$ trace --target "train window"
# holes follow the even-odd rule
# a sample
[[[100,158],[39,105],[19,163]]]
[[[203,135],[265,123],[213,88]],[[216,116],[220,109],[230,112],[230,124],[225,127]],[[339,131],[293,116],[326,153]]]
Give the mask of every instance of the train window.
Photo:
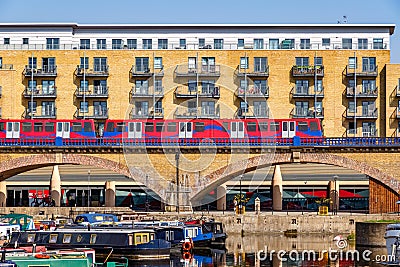
[[[277,122],[271,122],[270,125],[270,131],[279,131],[279,123]]]
[[[134,123],[128,123],[128,128],[129,128],[128,132],[134,132],[135,130],[134,125],[136,124]]]
[[[4,123],[2,122],[0,122],[0,131],[4,131]]]
[[[43,123],[39,122],[35,122],[34,125],[34,132],[42,132],[43,130]]]
[[[22,131],[25,132],[31,132],[32,130],[32,123],[30,122],[23,122],[22,125]]]
[[[82,130],[82,126],[81,122],[73,122],[72,125],[72,132],[80,132]]]
[[[298,130],[300,131],[304,131],[302,132],[307,131],[308,131],[308,123],[306,122],[299,122],[298,125]]]
[[[156,132],[162,132],[164,127],[164,123],[162,122],[157,122],[156,125]]]
[[[260,122],[259,125],[259,130],[262,131],[268,131],[268,123],[266,122]]]
[[[195,131],[198,132],[204,132],[204,123],[202,122],[196,122],[195,125]]]
[[[112,122],[108,122],[107,124],[106,131],[109,132],[114,132],[114,123]]]
[[[319,129],[317,122],[311,121],[310,124],[310,130],[313,131],[318,131]]]
[[[123,132],[124,128],[124,122],[118,122],[116,126],[116,131],[119,132]]]
[[[93,132],[92,125],[90,122],[84,122],[84,132]]]
[[[255,132],[257,128],[257,124],[254,122],[248,122],[247,125],[247,131],[250,132]]]
[[[222,126],[223,124],[223,130],[227,132],[229,128],[227,127],[229,127],[229,123],[227,122],[223,122]]]
[[[151,122],[146,122],[145,125],[145,132],[153,132],[154,130],[154,124]]]
[[[176,132],[177,130],[177,123],[175,122],[169,122],[167,127],[167,131],[170,132]]]
[[[45,132],[54,132],[54,123],[52,122],[46,122],[45,125]]]

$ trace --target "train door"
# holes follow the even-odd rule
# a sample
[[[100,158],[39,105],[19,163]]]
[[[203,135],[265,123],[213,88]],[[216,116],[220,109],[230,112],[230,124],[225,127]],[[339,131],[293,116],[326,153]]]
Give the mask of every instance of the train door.
[[[192,122],[179,122],[179,138],[192,138],[193,128]]]
[[[236,122],[231,122],[231,126],[230,137],[233,138],[244,138],[244,122],[240,121]]]
[[[7,122],[6,134],[6,138],[20,138],[20,122]]]
[[[70,138],[70,122],[57,122],[57,126],[56,137],[69,138]]]
[[[296,134],[295,125],[295,121],[283,121],[282,124],[282,138],[291,138],[295,136]]]
[[[142,122],[128,122],[128,138],[142,138]]]

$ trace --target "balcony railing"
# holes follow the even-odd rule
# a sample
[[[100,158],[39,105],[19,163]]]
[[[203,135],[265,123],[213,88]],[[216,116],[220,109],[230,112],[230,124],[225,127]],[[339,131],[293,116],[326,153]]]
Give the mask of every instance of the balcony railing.
[[[132,77],[150,77],[154,75],[157,76],[163,76],[164,74],[164,72],[163,67],[152,70],[151,69],[149,65],[133,65],[130,71]]]
[[[94,106],[89,106],[89,108],[87,109],[77,109],[75,113],[75,117],[78,119],[83,119],[81,118],[90,119],[107,119],[108,117],[108,108],[104,107]]]
[[[27,110],[26,108],[22,117],[26,119],[32,119],[36,118],[45,119],[55,119],[56,117],[56,108],[53,106],[39,106],[35,108],[34,108],[32,113],[31,110],[28,108]]]
[[[397,84],[395,88],[396,96],[396,97],[400,97],[400,86],[398,85]]]
[[[199,118],[203,118],[216,119],[220,117],[219,106],[219,105],[214,106],[216,107],[207,107],[189,108],[180,106],[175,110],[174,114],[174,118],[183,118],[188,119]]]
[[[86,97],[101,98],[107,98],[108,96],[109,89],[108,86],[91,86],[86,88],[82,87],[78,87],[75,92],[75,96],[78,98]]]
[[[220,65],[203,65],[198,68],[197,65],[190,65],[192,66],[186,65],[177,65],[174,71],[175,75],[178,77],[196,77],[196,75],[202,76],[205,77],[219,77],[220,75]]]
[[[378,135],[378,131],[374,128],[361,128],[363,129],[358,129],[356,133],[355,129],[347,129],[345,133],[345,136],[348,137],[377,137]]]
[[[76,75],[80,77],[82,76],[91,77],[108,77],[109,75],[109,66],[107,65],[93,65],[93,68],[88,68],[88,66],[83,67],[83,65],[78,65],[76,71]]]
[[[357,75],[355,76],[370,77],[376,77],[378,74],[378,66],[376,65],[371,64],[369,65],[363,65],[360,67],[356,67],[348,65],[346,67],[346,76],[354,76],[355,73]]]
[[[130,92],[131,98],[136,98],[151,97],[155,96],[157,98],[163,97],[164,95],[164,87],[160,86],[152,87],[154,86],[143,86],[139,87],[133,86]]]
[[[237,96],[242,98],[247,97],[262,97],[264,98],[269,97],[269,87],[267,86],[260,86],[250,85],[247,90],[245,88],[239,87],[236,92]]]
[[[13,64],[0,64],[0,70],[13,70]]]
[[[31,98],[33,93],[33,97],[38,98],[56,98],[57,96],[57,94],[56,87],[48,87],[38,86],[36,87],[26,87],[23,94],[25,98]]]
[[[368,86],[357,86],[356,91],[354,87],[347,87],[346,90],[346,96],[349,97],[354,97],[355,92],[356,93],[356,97],[371,98],[369,97],[376,98],[378,95],[378,87]]]
[[[296,77],[314,77],[315,75],[319,77],[323,77],[324,75],[324,66],[319,65],[311,66],[300,66],[296,65],[292,67],[292,75]]]
[[[312,118],[316,117],[319,118],[323,118],[324,114],[324,110],[320,108],[317,108],[317,110],[312,109],[308,108],[295,107],[291,112],[291,117],[294,118]]]
[[[197,96],[201,97],[218,98],[220,97],[220,88],[216,86],[202,86],[196,87],[182,86],[178,86],[175,90],[175,97],[180,98],[192,98]]]
[[[296,86],[292,88],[291,93],[293,97],[305,98],[312,97],[323,98],[324,96],[324,88],[318,88],[318,91],[316,91],[312,90],[312,87],[306,86]]]
[[[241,65],[238,65],[236,72],[237,75],[243,77],[241,76],[256,77],[268,77],[269,75],[269,66],[267,65],[254,65],[254,66],[253,70],[252,70],[248,68],[242,68]]]
[[[269,118],[269,109],[265,107],[258,107],[250,106],[246,109],[240,108],[236,111],[236,116],[239,118]]]
[[[356,110],[352,110],[346,109],[346,115],[345,113],[346,118],[355,118],[353,117],[368,119],[377,119],[378,115],[377,108],[372,109],[370,108],[357,108]]]
[[[24,69],[24,73],[25,77],[29,77],[33,75],[35,77],[56,77],[57,75],[57,66],[44,66],[41,68],[32,68],[32,66],[26,65]]]
[[[153,108],[147,109],[140,109],[133,107],[130,113],[130,118],[132,119],[136,119],[155,118],[163,118],[164,116],[164,109],[162,108],[155,108],[153,112]]]

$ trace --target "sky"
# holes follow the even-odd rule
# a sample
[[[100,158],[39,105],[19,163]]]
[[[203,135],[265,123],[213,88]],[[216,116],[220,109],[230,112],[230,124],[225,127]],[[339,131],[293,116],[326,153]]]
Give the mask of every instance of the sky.
[[[196,1],[186,0],[153,0],[149,1],[137,0],[116,0],[112,1],[96,0],[0,0],[0,23],[25,22],[72,22],[80,24],[89,23],[109,24],[118,23],[132,24],[151,23],[256,23],[274,24],[297,23],[313,24],[330,23],[335,24],[339,21],[343,21],[343,16],[347,16],[347,23],[362,24],[396,24],[395,31],[391,38],[391,63],[400,63],[400,0],[366,0],[362,1],[356,0],[337,0],[331,1],[309,0],[280,0],[276,1],[268,0],[200,0]]]

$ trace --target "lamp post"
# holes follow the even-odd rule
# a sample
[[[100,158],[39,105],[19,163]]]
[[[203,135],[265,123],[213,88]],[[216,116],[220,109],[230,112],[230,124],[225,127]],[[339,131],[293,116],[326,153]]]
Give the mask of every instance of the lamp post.
[[[87,205],[89,210],[90,204],[90,200],[91,196],[90,189],[90,177],[91,173],[89,169],[88,172],[88,192],[87,196],[88,200]]]
[[[145,211],[148,212],[148,193],[147,189],[148,183],[148,176],[147,173],[145,177],[146,179],[146,186],[145,191],[146,189],[145,194],[146,192],[145,199]]]
[[[337,197],[338,193],[336,187],[336,181],[338,180],[338,176],[336,175],[334,176],[333,177],[334,184],[333,197],[333,212],[335,216],[337,213],[337,200],[338,202]]]
[[[242,183],[243,175],[241,175],[239,176],[240,180],[239,178],[240,194],[238,204],[239,208],[239,212],[237,213],[242,214]]]
[[[179,161],[180,153],[178,150],[175,155],[176,165],[176,209],[179,215]]]

